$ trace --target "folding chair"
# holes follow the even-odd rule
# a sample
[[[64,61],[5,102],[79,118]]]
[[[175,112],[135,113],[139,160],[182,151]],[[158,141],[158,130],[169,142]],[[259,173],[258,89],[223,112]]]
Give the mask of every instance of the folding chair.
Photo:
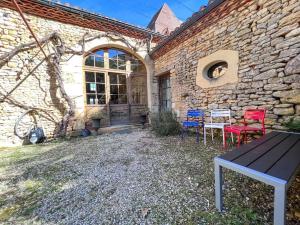
[[[187,134],[189,128],[195,128],[196,130],[196,140],[199,144],[199,127],[202,127],[204,130],[204,111],[200,110],[188,110],[187,114],[187,118],[185,122],[184,120],[182,123],[182,129],[181,136],[183,140],[185,132]]]
[[[241,135],[244,135],[244,141],[246,144],[247,140],[247,133],[252,132],[260,132],[264,136],[266,132],[264,120],[265,120],[266,109],[248,109],[244,112],[242,125],[233,125],[225,127],[225,140],[227,135],[227,133],[233,133],[237,135],[238,139],[237,147],[241,146],[240,145],[241,139]],[[260,127],[250,126],[249,126],[247,121],[246,120],[258,121],[260,123]]]
[[[224,129],[226,125],[230,125],[231,127],[231,114],[230,110],[224,109],[217,109],[211,111],[210,122],[211,123],[205,123],[204,128],[204,143],[206,146],[206,128],[210,128],[211,129],[211,133],[212,141],[214,138],[213,129],[220,129],[222,130],[223,140],[223,145],[225,148],[225,133]],[[223,121],[226,121],[224,122],[213,122],[214,118],[223,118]],[[228,120],[225,119],[228,117]],[[233,136],[232,134],[232,138],[233,140]],[[227,120],[229,122],[226,122]]]

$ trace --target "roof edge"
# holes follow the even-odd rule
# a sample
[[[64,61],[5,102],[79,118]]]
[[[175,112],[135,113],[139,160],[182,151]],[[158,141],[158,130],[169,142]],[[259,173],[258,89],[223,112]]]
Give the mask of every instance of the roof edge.
[[[166,38],[155,47],[149,54],[150,56],[163,47],[170,41],[174,39],[180,34],[192,26],[201,19],[205,16],[212,12],[212,11],[226,1],[228,0],[216,0],[205,8],[203,11],[199,11],[195,13],[189,18],[188,18],[186,22],[182,23],[182,25],[174,31],[171,34],[171,35]]]
[[[162,37],[166,37],[166,36],[159,33],[146,28],[140,27],[136,25],[131,24],[115,19],[107,17],[97,13],[91,12],[87,10],[77,8],[70,6],[65,5],[57,2],[46,0],[34,0],[38,3],[42,4],[46,6],[53,7],[58,7],[65,11],[77,14],[81,16],[85,16],[92,17],[96,19],[100,19],[105,21],[113,23],[116,25],[124,26],[130,28],[137,30],[141,32],[147,33],[158,36]]]

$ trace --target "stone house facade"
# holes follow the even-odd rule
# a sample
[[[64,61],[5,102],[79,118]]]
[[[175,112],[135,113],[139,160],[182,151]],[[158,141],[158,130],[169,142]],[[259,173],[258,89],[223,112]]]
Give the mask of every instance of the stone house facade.
[[[200,108],[208,111],[217,108],[231,108],[235,120],[239,119],[244,109],[248,107],[263,107],[267,109],[267,129],[285,129],[284,123],[292,118],[298,118],[300,113],[300,73],[299,69],[300,39],[300,4],[298,0],[214,0],[205,8],[195,14],[167,37],[146,29],[137,27],[104,17],[54,3],[42,4],[49,1],[21,0],[21,6],[32,29],[39,39],[54,31],[58,33],[67,47],[80,50],[80,42],[87,33],[92,39],[85,43],[85,55],[65,55],[60,65],[65,88],[75,105],[75,115],[69,126],[70,131],[83,129],[90,112],[97,110],[104,114],[103,125],[107,126],[120,122],[136,122],[139,114],[147,107],[153,112],[166,109],[175,111],[181,119],[188,108]],[[0,67],[0,146],[15,145],[23,142],[14,133],[14,125],[21,114],[27,110],[26,106],[42,109],[52,118],[44,117],[40,118],[48,137],[53,134],[66,109],[66,103],[58,89],[57,81],[53,77],[46,63],[41,63],[43,55],[37,47],[19,53]],[[25,43],[34,41],[30,33],[18,13],[8,0],[0,1],[0,56]],[[25,78],[24,82],[8,96],[5,96]],[[45,52],[49,54],[54,50],[45,45]],[[34,69],[34,73],[27,78],[25,77]]]
[[[48,4],[48,1],[31,1],[24,0],[20,5],[24,12],[27,20],[33,31],[39,39],[43,38],[54,32],[58,34],[66,46],[76,50],[81,50],[80,42],[85,34],[92,40],[85,42],[85,53],[81,55],[65,54],[60,64],[60,68],[65,89],[75,106],[75,115],[70,122],[69,131],[83,130],[90,114],[100,113],[103,118],[101,122],[101,126],[108,126],[125,117],[126,123],[130,120],[137,120],[139,112],[149,105],[151,105],[150,78],[153,69],[152,62],[148,55],[149,51],[163,36],[150,30],[133,26],[125,23],[55,3]],[[0,110],[0,146],[21,144],[22,140],[15,135],[14,129],[16,122],[21,115],[28,110],[28,107],[41,109],[39,119],[48,137],[52,137],[67,109],[66,102],[58,89],[57,80],[51,74],[51,70],[46,62],[42,62],[44,56],[39,48],[33,48],[19,53],[1,67],[0,72],[1,97]],[[21,45],[34,41],[33,37],[10,1],[0,1],[0,56]],[[51,54],[52,50],[46,44],[42,47],[47,54]],[[35,71],[28,78],[26,77],[31,71]],[[124,102],[115,102],[122,97]],[[14,89],[21,81],[22,83],[14,91]],[[112,104],[110,97],[116,99]],[[105,99],[100,101],[100,96]],[[29,123],[33,121],[24,121]],[[11,94],[7,95],[12,90]]]
[[[241,118],[244,108],[267,108],[267,115],[266,124],[268,129],[286,129],[283,124],[293,118],[299,118],[300,114],[300,26],[300,2],[296,0],[273,0],[263,1],[233,0],[231,1],[211,1],[212,5],[208,6],[204,12],[199,12],[194,15],[184,24],[172,34],[156,46],[150,54],[154,61],[155,67],[155,82],[159,82],[161,75],[164,80],[166,76],[170,76],[171,107],[182,119],[189,108],[197,108],[206,110],[208,115],[211,109],[231,109],[235,121]],[[208,68],[223,61],[227,67],[224,75],[216,78],[207,77]]]

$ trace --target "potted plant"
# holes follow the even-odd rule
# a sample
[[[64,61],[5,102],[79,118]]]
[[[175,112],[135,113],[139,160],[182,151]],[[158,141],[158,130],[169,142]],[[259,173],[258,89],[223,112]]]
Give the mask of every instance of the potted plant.
[[[140,110],[139,109],[140,117],[140,121],[143,127],[144,128],[147,121],[147,118],[149,114],[149,112],[148,108],[144,108]]]
[[[100,111],[94,111],[89,114],[89,118],[90,118],[92,122],[92,126],[97,132],[100,127],[100,122],[102,121],[100,120],[104,118],[103,113]]]

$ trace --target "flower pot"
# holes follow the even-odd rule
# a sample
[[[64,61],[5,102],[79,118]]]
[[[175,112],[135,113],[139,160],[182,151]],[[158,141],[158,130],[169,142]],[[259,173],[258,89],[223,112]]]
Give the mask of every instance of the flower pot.
[[[142,114],[141,116],[140,114],[141,123],[144,129],[145,124],[147,121],[147,114]]]
[[[97,130],[101,127],[100,126],[101,119],[92,119],[92,127]]]

